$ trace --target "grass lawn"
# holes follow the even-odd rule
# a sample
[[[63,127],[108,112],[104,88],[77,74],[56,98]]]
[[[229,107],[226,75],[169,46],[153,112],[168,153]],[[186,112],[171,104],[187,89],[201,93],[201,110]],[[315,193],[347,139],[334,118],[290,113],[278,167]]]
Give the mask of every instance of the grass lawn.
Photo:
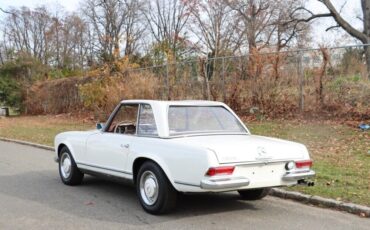
[[[280,121],[267,121],[265,122],[258,122],[246,123],[252,133],[257,134],[276,137],[299,142],[306,145],[314,162],[313,168],[317,174],[314,187],[310,187],[296,186],[289,189],[300,191],[309,194],[332,198],[339,200],[352,202],[370,206],[370,131],[363,132],[358,129],[341,124],[336,124],[332,122],[316,122]]]
[[[53,146],[54,136],[59,133],[64,131],[79,130],[84,130],[93,129],[95,126],[95,124],[87,121],[79,120],[64,116],[23,116],[19,117],[0,118],[0,137],[10,138],[15,139],[33,142],[46,145]]]
[[[370,206],[370,131],[364,132],[346,125],[332,122],[308,121],[269,121],[257,122],[255,121],[246,123],[253,134],[271,136],[301,142],[307,146],[314,161],[314,169],[317,173],[316,184],[314,187],[294,187],[288,189],[297,190],[309,194],[332,198],[340,200],[353,202]],[[90,121],[80,120],[65,116],[34,116],[27,117],[0,118],[0,137],[5,137],[34,142],[49,145],[53,145],[53,139],[56,134],[63,131],[72,130],[85,130],[94,128],[94,124]]]

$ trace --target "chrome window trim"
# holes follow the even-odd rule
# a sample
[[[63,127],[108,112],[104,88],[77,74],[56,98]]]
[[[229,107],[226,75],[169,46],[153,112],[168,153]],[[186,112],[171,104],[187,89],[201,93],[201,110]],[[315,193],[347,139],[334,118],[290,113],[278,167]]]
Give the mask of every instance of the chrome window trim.
[[[152,106],[148,103],[140,103],[140,107],[139,107],[137,123],[136,136],[141,137],[149,137],[158,138],[159,136],[158,131],[157,124],[154,112]],[[152,111],[154,121],[156,128],[157,134],[155,135],[150,135],[140,134],[138,133],[139,125],[139,121],[141,113],[141,107],[142,105],[146,105],[150,106],[150,108]]]
[[[236,114],[231,111],[226,107],[222,105],[196,105],[198,104],[190,105],[178,105],[174,104],[172,105],[168,105],[166,109],[166,119],[168,126],[168,137],[165,138],[182,137],[194,136],[213,135],[250,135],[249,131],[244,124]],[[246,132],[212,132],[206,133],[208,132],[200,133],[184,134],[184,133],[176,135],[170,134],[169,119],[169,113],[170,107],[220,107],[224,109],[232,115],[243,129]]]
[[[128,136],[137,136],[137,127],[134,134],[123,134],[119,133],[109,132],[107,130],[110,126],[114,118],[122,107],[126,105],[137,105],[138,107],[137,115],[136,120],[136,128],[138,124],[138,120],[140,109],[139,111],[141,103],[134,103],[129,102],[131,103],[121,103],[117,106],[116,107],[113,111],[108,120],[105,126],[104,125],[104,130],[101,130],[101,133],[105,133],[116,134]]]

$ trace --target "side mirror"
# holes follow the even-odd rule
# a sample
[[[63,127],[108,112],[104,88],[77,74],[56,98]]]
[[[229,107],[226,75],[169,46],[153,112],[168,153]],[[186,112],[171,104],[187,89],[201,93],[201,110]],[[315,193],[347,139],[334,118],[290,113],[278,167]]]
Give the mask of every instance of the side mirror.
[[[98,130],[102,130],[104,127],[104,123],[97,123],[96,126],[97,131]]]

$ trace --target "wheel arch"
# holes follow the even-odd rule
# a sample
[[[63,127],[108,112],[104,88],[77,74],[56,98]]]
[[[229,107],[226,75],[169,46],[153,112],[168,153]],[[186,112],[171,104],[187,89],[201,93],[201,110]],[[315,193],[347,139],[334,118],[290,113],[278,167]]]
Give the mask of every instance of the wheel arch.
[[[161,168],[172,185],[175,189],[175,184],[173,183],[173,179],[169,169],[168,168],[160,159],[154,159],[153,157],[143,156],[138,156],[133,162],[132,166],[133,180],[134,184],[136,184],[137,176],[139,170],[142,164],[143,165],[145,161],[150,161],[156,164]]]
[[[57,148],[57,153],[59,158],[60,156],[60,154],[63,147],[67,147],[68,148],[66,144],[62,143],[60,143]]]
[[[60,155],[60,154],[63,147],[69,148],[67,149],[71,152],[70,153],[75,160],[75,157],[73,151],[73,150],[69,144],[64,142],[62,142],[58,144],[57,149],[57,155],[59,159]]]

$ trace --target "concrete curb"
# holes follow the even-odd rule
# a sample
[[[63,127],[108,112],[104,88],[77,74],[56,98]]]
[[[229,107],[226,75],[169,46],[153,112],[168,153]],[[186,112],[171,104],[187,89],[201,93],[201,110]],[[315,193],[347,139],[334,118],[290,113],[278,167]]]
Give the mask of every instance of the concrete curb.
[[[297,192],[291,191],[287,191],[283,189],[273,188],[270,193],[270,195],[284,199],[288,199],[300,202],[306,204],[310,204],[322,207],[335,209],[358,215],[364,217],[370,217],[370,207],[365,206],[352,203],[347,203],[339,201],[332,199],[325,198],[318,196],[308,195]]]
[[[303,194],[299,192],[289,191],[282,189],[276,188],[272,188],[269,195],[277,197],[284,199],[288,199],[300,202],[306,204],[310,204],[322,207],[335,209],[347,212],[365,217],[370,217],[370,207],[365,206],[352,203],[347,203],[339,201],[332,199],[325,198],[318,196],[309,195]],[[0,141],[10,142],[25,145],[47,150],[54,151],[54,147],[34,143],[30,142],[11,139],[0,137]]]
[[[11,139],[0,137],[0,141],[10,142],[20,144],[34,147],[47,150],[54,151],[54,147],[49,146],[45,145],[38,144],[30,142],[24,141],[19,140]]]

